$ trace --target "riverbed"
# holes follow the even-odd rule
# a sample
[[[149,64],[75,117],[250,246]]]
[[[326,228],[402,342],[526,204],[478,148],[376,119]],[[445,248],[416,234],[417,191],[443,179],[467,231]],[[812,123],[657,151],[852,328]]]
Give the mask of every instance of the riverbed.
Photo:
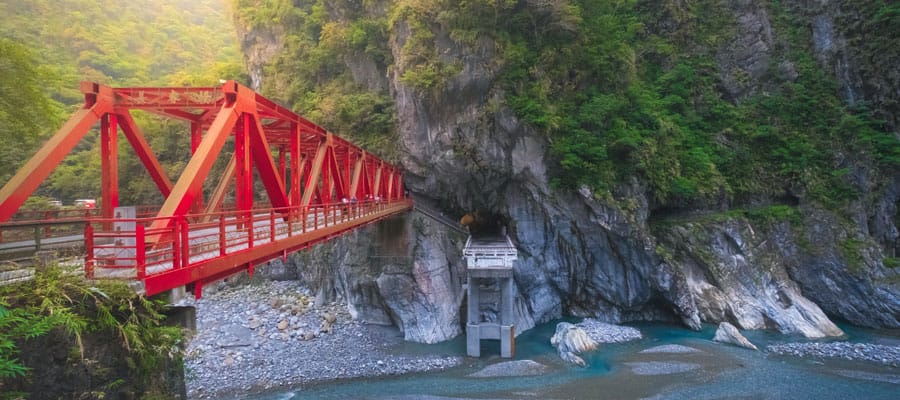
[[[207,348],[206,353],[187,360],[195,376],[188,378],[192,398],[217,398],[239,400],[327,399],[705,399],[739,398],[744,399],[900,399],[900,364],[879,354],[882,349],[900,350],[900,331],[877,331],[844,326],[846,337],[814,341],[762,331],[743,332],[762,352],[711,342],[716,327],[710,325],[698,332],[675,325],[659,323],[627,324],[640,330],[644,338],[626,343],[604,344],[596,351],[585,355],[586,369],[564,363],[548,343],[558,321],[540,325],[516,338],[516,361],[531,360],[529,364],[502,364],[511,360],[500,358],[498,342],[483,341],[481,359],[465,357],[465,337],[434,345],[403,342],[396,328],[368,326],[353,322],[336,304],[328,307],[340,316],[333,333],[317,333],[317,338],[306,341],[272,328],[262,336],[256,327],[244,347]],[[294,290],[292,283],[281,283],[226,290],[204,307],[233,307],[239,300],[248,301],[256,294],[288,293]],[[236,316],[232,321],[207,322],[198,333],[221,337],[222,326],[247,325],[247,314],[270,316],[268,324],[284,319],[291,321],[290,312],[268,310],[265,299],[251,312],[229,311]],[[299,329],[314,330],[317,317],[306,322],[297,317]],[[233,385],[233,396],[223,392],[213,393],[212,385]],[[804,355],[778,354],[770,349],[786,347]],[[832,349],[840,349],[849,359],[833,357]]]
[[[500,399],[631,399],[646,398],[669,399],[716,399],[729,398],[752,399],[810,398],[823,399],[900,399],[900,368],[879,363],[828,358],[782,356],[764,351],[753,351],[712,342],[714,326],[698,332],[667,324],[636,324],[645,337],[640,340],[622,344],[607,344],[585,357],[589,367],[580,368],[564,364],[547,342],[556,323],[548,323],[520,335],[516,344],[516,360],[533,360],[548,368],[537,376],[477,378],[469,376],[488,366],[507,361],[498,357],[499,346],[485,344],[482,359],[468,359],[460,366],[446,371],[373,379],[363,379],[312,385],[294,390],[237,398],[248,400],[303,399],[434,399],[457,398]],[[458,338],[450,342],[433,346],[406,344],[394,348],[400,354],[436,354],[441,355],[464,354],[465,342]],[[900,345],[900,340],[890,332],[878,332],[851,328],[845,340],[852,342],[878,342],[893,346]],[[749,332],[747,336],[762,349],[769,344],[798,341],[802,339],[762,332]]]

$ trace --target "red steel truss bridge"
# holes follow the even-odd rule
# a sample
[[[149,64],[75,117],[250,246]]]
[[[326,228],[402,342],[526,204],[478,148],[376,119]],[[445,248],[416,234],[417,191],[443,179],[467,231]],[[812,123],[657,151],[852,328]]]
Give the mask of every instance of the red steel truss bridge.
[[[83,245],[84,271],[88,278],[117,278],[134,280],[147,296],[187,285],[199,299],[203,285],[246,269],[251,275],[255,265],[297,251],[354,229],[411,209],[414,203],[404,192],[401,170],[232,80],[219,87],[185,88],[114,88],[91,82],[81,83],[85,103],[0,190],[0,251],[14,249],[23,243],[34,248],[75,241]],[[21,205],[99,121],[102,175],[101,196],[97,209],[38,211],[18,211]],[[130,113],[135,109],[184,122],[189,127],[192,157],[173,184]],[[119,207],[117,154],[119,130],[165,199],[161,207]],[[213,166],[232,137],[234,151],[222,175],[210,176]],[[265,199],[254,199],[254,169],[265,190]],[[214,191],[204,199],[202,187],[205,181],[213,179],[217,184]],[[235,194],[233,204],[223,205],[229,189]]]

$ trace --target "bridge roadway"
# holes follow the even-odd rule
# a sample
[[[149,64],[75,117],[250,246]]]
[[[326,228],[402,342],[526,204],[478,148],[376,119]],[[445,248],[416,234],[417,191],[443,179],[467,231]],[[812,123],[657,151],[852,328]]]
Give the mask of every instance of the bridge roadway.
[[[39,240],[27,240],[11,242],[6,242],[0,243],[0,256],[26,251],[30,252],[34,251],[38,251],[42,249],[54,249],[60,247],[79,246],[83,243],[84,237],[82,233],[76,235],[72,235],[43,238]]]
[[[234,212],[214,215],[205,222],[203,216],[197,216],[198,222],[175,224],[169,233],[140,229],[152,219],[138,219],[135,228],[90,232],[86,239],[86,272],[89,277],[100,278],[135,279],[138,283],[137,291],[151,295],[183,285],[196,282],[194,286],[195,295],[199,297],[202,285],[246,269],[252,274],[255,265],[332,238],[359,227],[411,209],[413,203],[407,199],[388,202],[372,202],[310,206],[305,217],[287,218],[274,210],[252,213],[253,236],[246,218],[241,218]]]

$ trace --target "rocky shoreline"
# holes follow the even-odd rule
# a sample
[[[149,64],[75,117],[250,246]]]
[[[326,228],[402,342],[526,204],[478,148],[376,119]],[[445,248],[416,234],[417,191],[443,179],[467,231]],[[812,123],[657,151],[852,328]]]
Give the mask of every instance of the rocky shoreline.
[[[293,388],[332,380],[387,376],[448,369],[463,364],[463,357],[455,355],[407,354],[399,348],[404,342],[402,333],[394,327],[364,324],[351,319],[345,304],[335,303],[316,306],[308,288],[298,281],[271,281],[265,280],[232,287],[221,285],[217,291],[209,290],[200,301],[186,301],[197,308],[197,331],[186,348],[185,365],[188,398],[196,399],[218,398]],[[765,349],[769,354],[816,358],[838,358],[871,362],[896,367],[900,366],[900,345],[839,342],[798,342],[769,344]],[[609,324],[588,318],[577,324],[599,343],[620,343],[641,338],[641,332],[635,328]]]
[[[336,303],[316,307],[307,288],[299,281],[261,281],[206,293],[200,301],[187,301],[197,309],[197,331],[186,348],[185,365],[188,398],[204,399],[290,388],[331,380],[392,375],[445,369],[462,364],[462,357],[454,356],[396,354],[392,349],[403,343],[402,334],[396,328],[363,324],[351,319],[345,305]],[[331,326],[323,322],[333,319]]]

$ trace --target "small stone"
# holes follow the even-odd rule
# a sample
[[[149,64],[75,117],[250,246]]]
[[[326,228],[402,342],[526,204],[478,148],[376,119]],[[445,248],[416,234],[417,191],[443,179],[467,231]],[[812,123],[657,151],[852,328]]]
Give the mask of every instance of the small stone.
[[[227,355],[223,361],[223,365],[227,367],[229,367],[233,366],[235,362],[231,355]]]
[[[250,329],[254,329],[258,328],[261,324],[261,323],[259,320],[253,319],[254,320],[250,320],[248,326]]]
[[[283,330],[287,329],[288,325],[288,321],[286,320],[282,320],[278,323],[277,327],[279,330]]]
[[[333,325],[337,318],[335,314],[331,313],[326,313],[322,315],[323,320],[320,329],[320,333],[331,333]]]
[[[278,308],[283,304],[283,300],[280,298],[276,297],[271,300],[270,303],[271,308],[277,309]]]
[[[315,334],[312,332],[305,332],[303,335],[303,340],[305,341],[309,341],[315,338]]]

